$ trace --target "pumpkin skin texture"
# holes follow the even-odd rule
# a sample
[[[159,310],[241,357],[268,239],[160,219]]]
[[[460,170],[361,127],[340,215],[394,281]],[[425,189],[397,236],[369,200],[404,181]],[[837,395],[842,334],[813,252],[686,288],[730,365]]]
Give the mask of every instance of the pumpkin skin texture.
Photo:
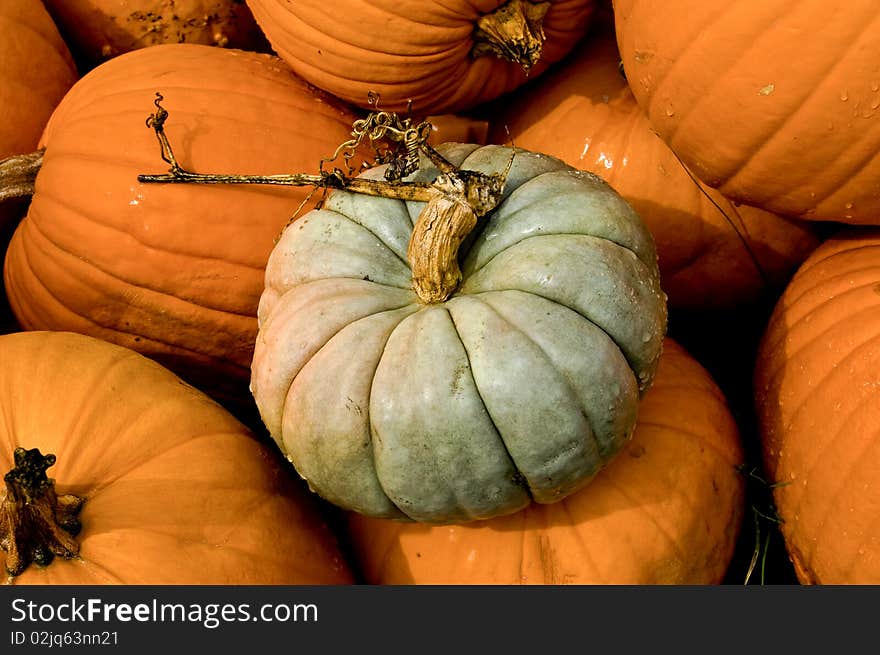
[[[46,473],[55,480],[58,494],[69,493],[86,498],[80,513],[79,556],[73,559],[56,558],[46,567],[31,565],[9,583],[23,584],[349,584],[353,578],[308,492],[293,484],[281,460],[224,409],[156,363],[132,351],[88,336],[70,333],[26,332],[0,336],[0,464],[5,472],[12,468],[12,452],[18,446],[56,455],[58,461]]]
[[[42,0],[85,68],[90,68],[105,60],[132,50],[167,43],[185,43],[264,51],[267,44],[248,7],[240,0],[129,0],[122,2],[115,0]]]
[[[833,6],[819,0],[775,0],[764,3],[692,0],[673,4],[659,0],[614,0],[617,39],[630,86],[656,132],[699,178],[731,199],[782,214],[811,219],[873,224],[880,215],[880,78],[880,13],[876,2],[861,0]]]
[[[242,186],[209,186],[140,184],[136,175],[166,171],[154,132],[144,125],[156,92],[162,90],[170,116],[165,130],[183,167],[227,173],[317,171],[320,161],[348,138],[354,113],[303,83],[277,57],[205,46],[173,44],[150,47],[116,57],[90,72],[70,91],[51,118],[42,140],[46,152],[28,214],[16,230],[5,261],[5,279],[12,309],[24,329],[65,330],[88,334],[131,348],[156,359],[194,385],[223,400],[250,399],[247,386],[265,263],[276,237],[309,190]]]
[[[299,74],[313,84],[351,103],[367,108],[369,93],[379,94],[381,109],[405,112],[410,99],[417,115],[461,111],[506,93],[563,58],[587,29],[594,10],[594,0],[552,0],[543,22],[545,41],[541,58],[527,75],[520,64],[489,55],[474,58],[471,54],[475,26],[479,18],[506,3],[501,0],[457,0],[441,3],[418,0],[340,0],[331,4],[314,0],[298,0],[294,3],[277,0],[248,0],[248,4],[275,51]]]
[[[304,216],[285,230],[268,262],[250,385],[266,428],[315,492],[337,505],[373,516],[402,517],[437,523],[472,520],[515,511],[531,501],[554,502],[582,486],[620,450],[634,426],[640,392],[651,384],[666,326],[665,297],[660,289],[653,240],[635,212],[603,181],[549,156],[501,147],[446,143],[440,149],[453,165],[486,173],[502,171],[512,161],[502,203],[482,220],[483,229],[459,252],[463,280],[446,302],[422,304],[413,291],[406,246],[424,204],[334,192],[322,209]],[[438,171],[424,160],[415,180],[433,180]],[[381,178],[383,166],[364,174]]]
[[[0,7],[0,33],[4,34],[0,42],[0,159],[31,152],[36,149],[42,131],[52,111],[78,77],[71,55],[48,14],[41,3],[30,0],[6,0]],[[0,203],[0,244],[5,249],[8,236],[6,232],[12,222],[16,221],[25,213],[20,202],[6,201]]]
[[[880,476],[877,453],[880,446],[878,378],[880,359],[880,334],[874,317],[880,315],[880,295],[878,291],[880,232],[860,229],[844,232],[824,242],[800,268],[775,307],[758,354],[755,375],[756,407],[760,423],[766,473],[771,483],[776,483],[774,498],[788,552],[799,580],[804,584],[880,584],[880,525],[877,520],[880,503]]]
[[[35,149],[41,133],[52,111],[77,78],[72,58],[55,25],[41,3],[30,0],[4,0],[0,10],[0,29],[4,35],[0,42],[0,158],[30,152]]]
[[[348,517],[349,539],[366,583],[378,584],[720,584],[731,561],[742,520],[744,501],[744,479],[735,469],[744,459],[737,428],[723,395],[706,370],[672,339],[666,339],[654,383],[642,399],[636,431],[622,452],[584,489],[551,506],[534,504],[515,514],[463,525],[426,526],[385,519],[371,519],[351,512]]]
[[[571,165],[600,175],[633,206],[648,226],[656,241],[663,289],[668,294],[670,308],[697,311],[730,309],[759,299],[769,289],[780,289],[793,271],[820,242],[809,223],[785,218],[747,205],[735,205],[692,175],[653,131],[618,69],[619,58],[612,32],[593,33],[565,61],[541,78],[498,103],[498,111],[494,113],[490,142],[510,142],[559,157]]]

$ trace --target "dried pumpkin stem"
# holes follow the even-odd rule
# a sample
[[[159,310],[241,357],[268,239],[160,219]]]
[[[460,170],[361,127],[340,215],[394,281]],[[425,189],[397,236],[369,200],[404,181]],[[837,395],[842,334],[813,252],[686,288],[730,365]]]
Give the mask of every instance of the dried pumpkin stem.
[[[32,153],[13,156],[0,161],[0,201],[16,198],[29,197],[34,194],[36,177],[42,165],[44,148]]]
[[[408,246],[408,258],[412,270],[413,288],[423,303],[429,304],[445,301],[454,291],[462,279],[457,260],[460,245],[477,224],[479,218],[493,210],[500,201],[513,158],[513,153],[504,172],[492,174],[458,169],[427,143],[428,132],[420,128],[417,149],[431,160],[441,173],[430,183],[395,180],[378,180],[349,177],[339,170],[319,174],[249,175],[199,173],[186,170],[178,163],[163,127],[169,113],[161,106],[162,95],[157,93],[156,111],[148,117],[147,123],[155,132],[160,144],[162,159],[170,165],[168,173],[155,175],[138,175],[138,181],[146,183],[232,184],[258,184],[314,187],[328,189],[339,189],[366,195],[426,203],[415,224]]]
[[[471,52],[473,57],[493,55],[521,65],[527,73],[540,59],[546,38],[542,25],[545,16],[550,7],[551,2],[531,2],[527,0],[510,0],[494,11],[481,17],[477,22],[473,36],[474,45]]]
[[[75,538],[81,527],[77,516],[85,499],[70,494],[56,495],[54,481],[46,476],[46,469],[56,462],[53,454],[42,455],[38,449],[17,448],[14,452],[15,467],[4,476],[6,492],[0,503],[0,546],[6,553],[6,570],[12,576],[18,576],[32,563],[42,566],[48,565],[57,556],[68,558],[75,557],[79,551],[79,545]]]

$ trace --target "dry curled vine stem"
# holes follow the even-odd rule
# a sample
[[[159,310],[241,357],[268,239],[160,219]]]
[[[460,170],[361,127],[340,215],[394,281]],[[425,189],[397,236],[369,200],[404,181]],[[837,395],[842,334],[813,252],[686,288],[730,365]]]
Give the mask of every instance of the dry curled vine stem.
[[[458,248],[480,219],[493,210],[501,200],[504,188],[516,151],[512,147],[510,161],[502,172],[490,174],[457,168],[426,142],[432,127],[426,122],[414,125],[411,118],[401,119],[395,112],[373,112],[353,125],[352,139],[340,145],[331,158],[322,160],[319,174],[246,175],[199,173],[186,170],[177,161],[164,129],[169,114],[161,104],[163,96],[158,92],[154,101],[156,109],[145,122],[155,133],[160,144],[162,159],[171,166],[166,174],[138,175],[138,181],[145,183],[233,184],[256,184],[294,186],[311,186],[325,190],[336,189],[372,196],[426,203],[415,224],[408,248],[408,256],[413,275],[413,287],[420,299],[427,304],[445,301],[454,291],[462,278],[457,259]],[[384,139],[401,144],[405,151],[402,157],[392,149],[385,180],[351,177],[349,172],[336,168],[329,172],[323,170],[323,165],[342,155],[347,164],[366,138],[382,158],[390,157],[379,152],[377,142]],[[424,154],[440,172],[432,182],[406,181],[403,177],[417,170],[420,154]]]

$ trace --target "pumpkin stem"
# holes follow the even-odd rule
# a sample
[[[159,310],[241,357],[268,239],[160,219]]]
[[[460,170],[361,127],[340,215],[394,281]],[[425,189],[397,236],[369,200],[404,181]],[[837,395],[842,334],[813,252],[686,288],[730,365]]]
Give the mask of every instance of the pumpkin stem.
[[[38,449],[27,449],[19,447],[14,450],[15,467],[4,476],[6,492],[0,503],[0,546],[6,553],[6,570],[12,576],[20,575],[31,563],[46,567],[57,555],[67,558],[75,557],[79,551],[79,544],[74,538],[81,528],[77,515],[85,499],[72,495],[57,495],[54,488],[55,480],[46,476],[46,469],[54,464],[56,459],[54,454],[42,455]]]
[[[531,2],[527,0],[510,0],[494,11],[481,17],[477,22],[473,36],[474,45],[471,53],[474,58],[491,54],[522,66],[526,73],[539,61],[546,38],[542,26],[543,20],[550,7],[551,2]]]
[[[501,200],[505,184],[515,153],[514,148],[505,170],[500,173],[487,174],[475,171],[457,169],[427,143],[422,149],[441,172],[431,184],[437,193],[426,204],[418,216],[409,242],[407,255],[412,272],[413,288],[423,303],[432,304],[445,301],[458,287],[462,276],[458,263],[458,251],[463,241],[477,224],[478,220],[493,210]]]
[[[0,201],[14,198],[29,197],[33,195],[35,186],[35,181],[43,160],[44,148],[32,153],[13,156],[0,161]]]

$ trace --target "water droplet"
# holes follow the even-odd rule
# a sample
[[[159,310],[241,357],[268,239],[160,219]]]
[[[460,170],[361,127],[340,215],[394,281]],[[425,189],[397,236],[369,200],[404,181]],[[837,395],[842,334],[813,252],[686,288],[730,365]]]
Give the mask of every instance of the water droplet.
[[[846,90],[845,90],[840,93],[840,100],[845,102],[846,101],[848,100],[848,94]]]
[[[871,83],[871,90],[874,92],[880,91],[880,82],[876,81],[875,81]]]
[[[849,202],[845,204],[845,208],[848,209],[852,209],[853,207],[853,203]]]
[[[758,91],[758,95],[767,96],[773,93],[775,89],[775,86],[772,82]]]
[[[646,333],[642,335],[642,342],[644,343],[648,343],[651,339],[651,335],[650,333]]]
[[[671,103],[666,104],[666,115],[670,117],[672,117],[675,113],[675,111]]]

